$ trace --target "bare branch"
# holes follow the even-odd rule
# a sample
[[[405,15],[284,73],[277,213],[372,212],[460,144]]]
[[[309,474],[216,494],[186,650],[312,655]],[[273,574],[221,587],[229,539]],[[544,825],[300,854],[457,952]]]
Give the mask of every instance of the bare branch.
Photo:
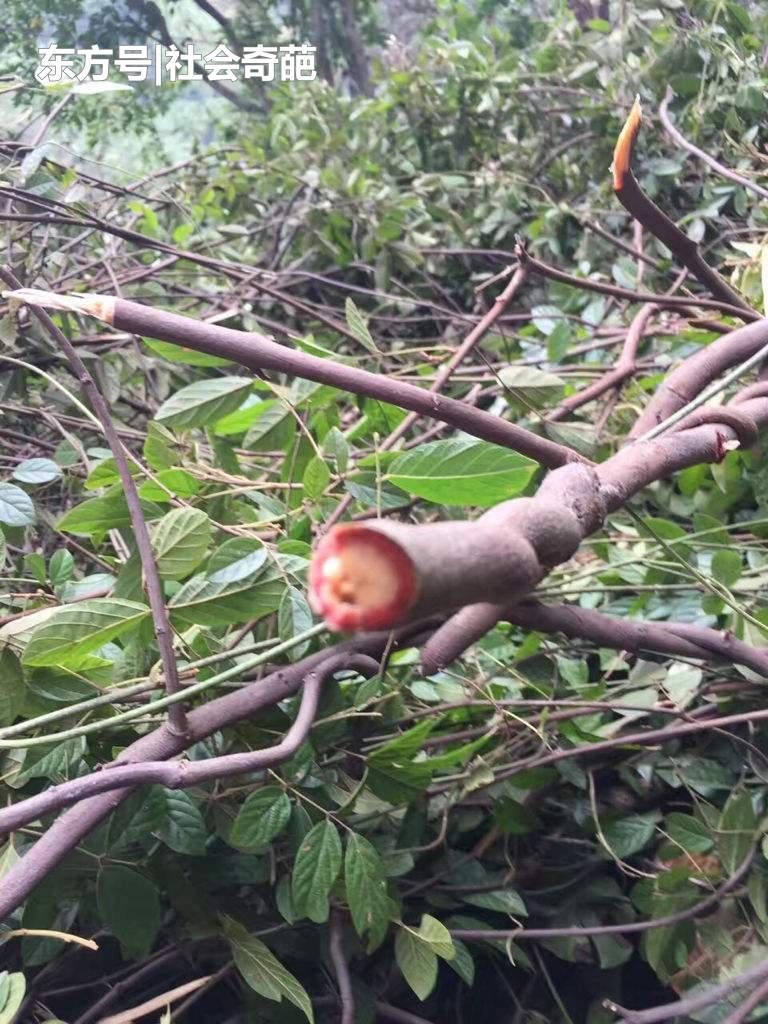
[[[173,647],[173,638],[162,586],[155,561],[148,530],[135,482],[129,468],[125,449],[115,429],[109,409],[82,359],[67,337],[55,324],[44,310],[33,306],[35,315],[44,328],[67,358],[69,364],[101,425],[113,455],[123,488],[143,572],[163,669],[165,690],[169,695],[181,690]],[[170,728],[180,736],[186,735],[186,717],[183,705],[179,703],[171,706],[169,713]],[[22,288],[21,283],[8,267],[0,267],[0,279],[13,289]]]
[[[675,143],[704,162],[708,166],[723,177],[751,191],[763,199],[768,199],[768,190],[722,164],[707,153],[686,139],[670,120],[668,105],[675,93],[669,84],[665,96],[659,106],[659,117],[666,132]]]
[[[739,310],[742,319],[755,319],[759,314],[712,268],[702,258],[695,242],[679,229],[641,189],[631,170],[631,159],[634,145],[641,123],[641,107],[637,99],[618,138],[614,153],[613,169],[614,189],[617,197],[630,214],[643,224],[646,229],[666,246],[716,298]]]

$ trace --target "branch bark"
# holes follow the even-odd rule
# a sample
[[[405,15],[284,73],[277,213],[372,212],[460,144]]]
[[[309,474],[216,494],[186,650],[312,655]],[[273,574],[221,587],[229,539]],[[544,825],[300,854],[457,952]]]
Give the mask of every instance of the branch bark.
[[[642,190],[631,170],[631,157],[641,121],[640,100],[636,100],[617,142],[614,154],[613,169],[615,194],[625,209],[643,225],[649,232],[666,246],[716,298],[738,309],[742,319],[753,319],[760,316],[702,257],[695,242],[682,232]]]
[[[144,516],[135,482],[129,468],[124,447],[116,431],[107,405],[76,349],[43,309],[34,306],[34,314],[68,360],[70,366],[101,425],[113,455],[124,491],[143,572],[163,669],[165,690],[170,696],[181,689],[173,647],[173,637],[162,586],[155,561],[148,529]],[[168,715],[171,730],[181,736],[186,736],[186,714],[182,703],[171,705]],[[8,267],[0,267],[0,279],[11,288],[18,289],[22,285]]]

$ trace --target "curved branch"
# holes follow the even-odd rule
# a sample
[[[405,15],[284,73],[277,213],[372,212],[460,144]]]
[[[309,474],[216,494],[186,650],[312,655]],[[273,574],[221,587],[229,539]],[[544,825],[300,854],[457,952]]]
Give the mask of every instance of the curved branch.
[[[613,169],[615,194],[625,209],[670,250],[685,267],[718,299],[736,308],[742,319],[752,320],[760,316],[701,256],[697,244],[684,233],[677,226],[642,190],[631,170],[631,161],[634,145],[641,123],[641,111],[637,98],[617,141],[614,153]]]
[[[44,815],[97,795],[128,786],[133,787],[153,783],[172,789],[188,788],[210,781],[247,774],[284,762],[293,756],[306,739],[311,729],[319,702],[323,684],[329,676],[342,669],[354,669],[371,678],[378,670],[378,664],[374,659],[362,654],[344,653],[330,656],[320,665],[305,675],[303,695],[296,718],[280,743],[265,749],[225,755],[197,761],[144,760],[138,763],[123,764],[120,760],[94,773],[51,786],[36,795],[0,809],[0,837],[5,835]]]
[[[668,108],[669,103],[674,95],[672,88],[668,86],[665,96],[658,108],[659,117],[666,132],[675,143],[704,162],[708,166],[723,177],[751,191],[763,199],[768,199],[768,190],[755,183],[722,164],[707,153],[686,139],[671,121]]]
[[[113,455],[124,492],[143,572],[163,669],[165,689],[169,695],[177,693],[181,688],[173,648],[173,635],[165,602],[164,592],[153,553],[150,537],[135,482],[129,468],[125,449],[115,429],[109,409],[82,359],[67,337],[41,308],[33,307],[33,313],[64,354],[70,366],[100,423]],[[168,714],[171,729],[182,737],[186,734],[186,715],[182,703],[171,705]],[[0,266],[0,279],[14,289],[22,288],[21,284],[9,268]]]
[[[280,669],[253,684],[215,699],[191,711],[188,716],[189,738],[180,738],[164,726],[137,740],[122,752],[118,763],[122,766],[173,758],[190,744],[205,738],[221,728],[252,716],[265,707],[270,707],[296,692],[307,674],[318,669],[329,657],[329,652],[323,651]],[[11,913],[61,859],[132,792],[132,786],[116,789],[84,800],[63,814],[4,876],[0,896],[0,920]],[[392,639],[392,633],[378,633],[361,637],[336,647],[332,655],[356,656],[362,654],[378,658]],[[412,628],[399,633],[395,639],[411,637],[418,629]]]

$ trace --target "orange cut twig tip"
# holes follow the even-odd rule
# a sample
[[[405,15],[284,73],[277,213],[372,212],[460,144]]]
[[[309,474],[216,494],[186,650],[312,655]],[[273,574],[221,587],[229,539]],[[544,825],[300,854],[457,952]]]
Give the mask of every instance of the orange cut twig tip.
[[[614,191],[618,191],[623,187],[625,178],[630,166],[633,147],[642,119],[642,112],[639,95],[635,99],[635,100],[617,140],[614,151],[612,167]]]

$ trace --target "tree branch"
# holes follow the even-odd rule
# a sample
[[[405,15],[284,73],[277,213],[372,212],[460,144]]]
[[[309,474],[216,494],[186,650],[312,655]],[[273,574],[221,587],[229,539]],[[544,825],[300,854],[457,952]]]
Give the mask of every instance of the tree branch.
[[[658,111],[659,117],[666,132],[675,143],[704,162],[708,166],[723,177],[751,191],[764,200],[768,199],[768,190],[755,183],[722,164],[685,138],[672,122],[669,115],[668,105],[674,95],[672,88],[668,85],[664,99],[660,103]]]
[[[250,717],[294,694],[308,673],[318,669],[330,657],[327,650],[312,655],[292,665],[281,668],[253,684],[220,697],[192,710],[188,717],[188,738],[181,738],[164,726],[140,738],[122,751],[116,766],[172,758],[194,743],[229,725]],[[0,919],[4,918],[23,902],[28,895],[53,867],[132,792],[131,786],[99,794],[83,801],[63,814],[4,876],[0,896]],[[332,654],[354,656],[362,654],[378,658],[392,640],[391,632],[368,635],[335,647]],[[419,630],[413,627],[396,634],[395,641],[413,636]]]
[[[33,307],[34,314],[68,360],[69,364],[101,425],[113,455],[124,492],[143,572],[164,674],[164,683],[167,694],[175,694],[181,689],[173,647],[173,638],[162,586],[155,561],[150,537],[135,482],[129,468],[125,449],[115,429],[108,407],[83,361],[69,340],[42,308]],[[171,706],[168,713],[170,728],[180,736],[186,735],[186,717],[183,705],[179,703]],[[0,279],[13,289],[22,288],[21,283],[8,267],[0,267]]]
[[[631,161],[634,144],[639,130],[642,116],[638,98],[635,103],[619,136],[615,147],[613,165],[614,191],[620,202],[646,229],[666,246],[716,298],[738,309],[742,319],[754,319],[759,315],[719,274],[704,261],[695,242],[682,232],[641,189],[631,170]]]
[[[263,335],[230,329],[125,300],[101,295],[57,296],[51,293],[27,288],[8,295],[21,301],[91,315],[120,330],[173,342],[200,351],[216,354],[254,370],[272,370],[327,384],[341,390],[378,399],[444,422],[475,436],[520,452],[548,467],[561,466],[569,462],[584,461],[575,452],[506,421],[466,405],[459,401],[425,391],[413,385],[286,347]]]

